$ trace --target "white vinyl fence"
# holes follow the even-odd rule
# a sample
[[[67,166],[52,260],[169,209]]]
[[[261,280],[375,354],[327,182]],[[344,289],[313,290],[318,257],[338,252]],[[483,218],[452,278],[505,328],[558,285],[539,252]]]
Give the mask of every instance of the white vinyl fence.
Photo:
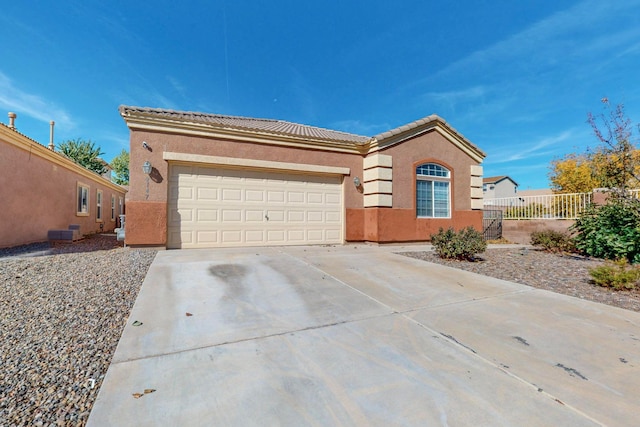
[[[484,210],[497,210],[502,211],[503,219],[576,219],[579,213],[592,202],[592,193],[574,193],[572,194],[561,194],[530,196],[519,196],[503,198],[487,199],[484,200]]]

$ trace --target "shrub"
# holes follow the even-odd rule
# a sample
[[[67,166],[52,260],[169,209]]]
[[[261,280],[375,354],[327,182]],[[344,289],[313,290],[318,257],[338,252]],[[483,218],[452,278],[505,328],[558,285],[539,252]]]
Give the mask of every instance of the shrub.
[[[531,244],[535,246],[541,246],[545,251],[552,252],[572,252],[575,248],[573,241],[570,235],[566,233],[549,229],[549,230],[536,231],[531,233]]]
[[[640,268],[638,267],[630,266],[625,259],[624,259],[608,263],[604,265],[590,270],[589,273],[596,284],[605,287],[611,287],[615,289],[633,289],[640,280]]]
[[[599,206],[593,205],[584,210],[570,230],[577,232],[574,241],[577,249],[590,256],[612,260],[624,258],[631,263],[640,263],[640,201],[632,200],[614,199],[605,205]]]
[[[457,232],[451,227],[445,230],[441,227],[438,233],[431,235],[431,242],[434,247],[437,254],[442,258],[448,259],[469,260],[473,260],[475,255],[485,251],[487,246],[482,234],[470,226]]]

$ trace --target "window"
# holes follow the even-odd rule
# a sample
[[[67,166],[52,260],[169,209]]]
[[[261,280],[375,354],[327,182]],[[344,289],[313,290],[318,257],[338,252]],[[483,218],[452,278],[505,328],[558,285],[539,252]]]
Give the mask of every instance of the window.
[[[96,221],[98,222],[102,221],[102,199],[103,193],[101,190],[97,190],[96,196]]]
[[[77,216],[89,216],[89,187],[86,185],[78,182],[77,187]]]
[[[446,218],[450,217],[450,170],[436,164],[428,163],[420,165],[416,168],[416,212],[418,217],[437,218]]]
[[[121,197],[119,197],[119,214],[124,214],[123,198]]]
[[[116,197],[115,195],[111,195],[111,221],[115,221],[116,217]]]

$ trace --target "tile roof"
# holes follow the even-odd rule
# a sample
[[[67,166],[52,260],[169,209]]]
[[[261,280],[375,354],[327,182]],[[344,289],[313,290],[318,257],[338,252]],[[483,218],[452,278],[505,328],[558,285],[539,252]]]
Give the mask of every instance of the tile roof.
[[[454,134],[459,140],[463,141],[484,157],[486,154],[478,147],[466,138],[445,120],[436,114],[433,114],[428,116],[407,124],[401,126],[397,128],[386,131],[375,136],[373,138],[380,142],[401,134],[405,132],[409,132],[413,130],[417,130],[430,124],[439,124]]]
[[[278,135],[284,135],[298,137],[306,137],[320,140],[346,142],[356,144],[366,144],[372,139],[369,137],[300,124],[279,120],[253,118],[195,112],[189,112],[147,107],[123,106],[119,107],[120,114],[124,117],[131,115],[138,115],[176,121],[204,124],[223,128],[240,129]]]

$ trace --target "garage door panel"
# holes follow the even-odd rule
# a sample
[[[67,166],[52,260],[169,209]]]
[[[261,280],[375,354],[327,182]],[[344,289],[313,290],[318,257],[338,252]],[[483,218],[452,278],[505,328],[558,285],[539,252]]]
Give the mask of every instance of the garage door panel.
[[[237,229],[235,230],[225,230],[221,232],[221,238],[222,236],[221,242],[222,244],[226,244],[241,243],[242,241],[242,237],[243,233],[242,230]]]
[[[196,241],[200,243],[201,244],[213,244],[218,243],[218,232],[216,231],[200,231],[196,233]]]
[[[210,221],[214,222],[218,221],[218,210],[214,209],[198,209],[197,212],[197,217],[198,221]]]
[[[249,244],[263,243],[265,239],[263,234],[265,234],[263,230],[248,230],[246,231],[245,232],[245,242]]]
[[[287,221],[291,223],[304,223],[305,219],[305,211],[301,210],[299,211],[288,211],[287,214]]]
[[[265,219],[265,214],[263,210],[246,210],[245,213],[245,221],[249,223],[250,222],[257,222],[262,223]]]
[[[312,243],[320,243],[325,241],[325,237],[323,231],[324,230],[308,230],[307,236],[307,240]]]
[[[308,197],[307,202],[310,204],[323,204],[324,202],[324,194],[322,193],[312,192],[308,192],[307,195]]]
[[[217,189],[205,188],[199,188],[201,187],[197,188],[197,200],[208,201],[215,201],[219,199],[219,193]]]
[[[279,230],[267,230],[267,243],[272,244],[280,244],[286,242],[285,238],[286,234],[285,230],[281,229]]]
[[[242,199],[242,189],[224,188],[222,190],[222,201],[241,201]]]
[[[287,192],[287,201],[290,203],[304,203],[305,201],[305,193],[301,191],[291,191]]]
[[[285,199],[285,192],[280,190],[281,191],[267,191],[267,202],[272,203],[283,203]]]
[[[222,221],[225,222],[233,222],[238,223],[242,221],[242,211],[239,209],[235,209],[233,210],[222,210]]]
[[[343,230],[342,177],[296,175],[252,170],[228,170],[210,167],[193,167],[182,165],[171,165],[169,176],[168,248],[176,248],[257,245],[278,245],[320,243],[342,243]]]
[[[249,189],[245,191],[245,196],[244,200],[248,202],[264,202],[265,198],[265,192],[261,190],[249,190]]]

